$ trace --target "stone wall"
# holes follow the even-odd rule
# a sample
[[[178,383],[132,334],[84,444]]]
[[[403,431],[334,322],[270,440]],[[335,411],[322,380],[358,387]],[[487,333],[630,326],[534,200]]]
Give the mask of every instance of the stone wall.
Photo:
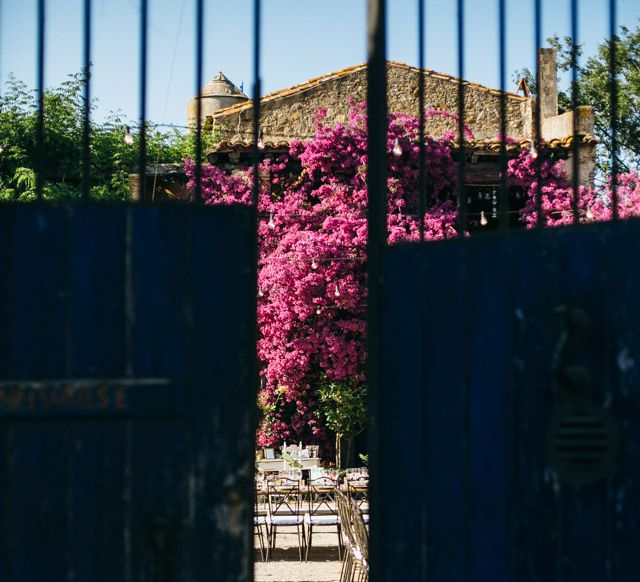
[[[312,137],[314,132],[314,112],[321,107],[327,109],[327,122],[331,124],[347,121],[350,96],[358,102],[366,100],[366,65],[361,65],[313,80],[302,85],[268,95],[262,100],[261,121],[264,141],[277,142],[296,138],[303,139]],[[496,90],[465,82],[465,121],[475,134],[476,139],[498,138],[500,130],[500,92]],[[388,95],[389,111],[418,115],[418,69],[397,63],[388,63]],[[222,140],[237,140],[250,141],[253,115],[251,101],[227,109],[213,115],[213,131],[218,132]],[[458,111],[458,81],[453,77],[425,71],[425,101],[427,107],[454,113]],[[531,99],[507,93],[506,97],[507,113],[507,135],[525,139],[531,137],[532,117]],[[457,125],[454,120],[443,117],[431,117],[426,120],[427,134],[438,136],[449,130],[455,130]]]

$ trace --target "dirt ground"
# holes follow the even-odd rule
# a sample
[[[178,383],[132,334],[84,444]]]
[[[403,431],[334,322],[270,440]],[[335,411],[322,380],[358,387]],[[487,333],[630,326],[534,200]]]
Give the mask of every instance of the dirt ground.
[[[259,547],[256,537],[255,571],[255,582],[338,582],[340,575],[341,564],[338,558],[337,533],[314,532],[312,545],[307,562],[300,562],[298,555],[298,543],[296,533],[278,533],[275,550],[269,562],[261,562]]]

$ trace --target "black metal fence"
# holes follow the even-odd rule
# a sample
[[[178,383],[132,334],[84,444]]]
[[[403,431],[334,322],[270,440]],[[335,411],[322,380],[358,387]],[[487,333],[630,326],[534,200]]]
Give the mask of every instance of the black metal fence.
[[[384,161],[382,148],[385,137],[383,128],[386,111],[385,72],[386,40],[385,33],[386,3],[369,0],[369,92],[367,104],[370,118],[371,184],[384,183]],[[506,87],[506,16],[507,4],[505,0],[496,0],[499,18],[498,25],[500,112],[500,187],[498,192],[499,224],[502,229],[508,226],[509,201],[506,171],[507,162]],[[36,46],[37,50],[36,78],[38,101],[35,166],[37,198],[43,198],[43,168],[45,132],[44,92],[46,23],[44,18],[48,0],[37,0]],[[92,0],[83,0],[83,68],[86,72],[82,145],[82,193],[85,198],[89,198],[91,173],[90,124],[92,37]],[[147,146],[148,22],[149,0],[140,0],[139,29],[139,120],[140,134],[138,160],[140,176],[144,175],[147,161]],[[616,0],[608,0],[610,57],[609,68],[610,100],[611,172],[614,181],[619,169],[618,142],[618,93],[616,49],[618,24]],[[464,150],[465,104],[465,0],[457,0],[457,32],[458,118],[459,149]],[[260,118],[261,2],[256,0],[253,7],[253,45],[254,155],[257,163]],[[570,0],[570,35],[573,40],[571,55],[571,107],[575,112],[580,102],[578,87],[578,57],[580,41],[578,26],[579,9],[585,5],[577,0]],[[195,42],[194,53],[196,94],[200,94],[203,76],[203,29],[205,0],[195,0]],[[458,200],[460,237],[468,225],[468,204],[465,192],[465,175],[466,155],[458,157]],[[202,101],[198,98],[196,122],[196,198],[200,199],[202,146]],[[425,0],[417,0],[418,67],[425,69]],[[578,192],[579,139],[573,139],[572,144],[573,213],[578,222]],[[542,44],[542,0],[534,0],[534,63]],[[537,150],[542,146],[540,100],[534,100],[534,136],[532,146]],[[418,78],[418,103],[420,112],[420,137],[424,136],[425,85],[421,74]],[[424,209],[427,201],[424,179],[424,143],[420,148],[420,208]],[[377,209],[374,195],[372,202],[373,237],[384,236],[384,222],[374,216],[385,208]],[[617,191],[614,182],[612,210],[615,219],[618,212],[616,201]],[[573,136],[578,136],[577,116],[573,116]],[[142,200],[146,186],[143,179],[140,186]],[[543,221],[540,211],[537,220]],[[538,192],[538,209],[541,196]]]
[[[368,0],[368,181],[369,185],[368,302],[368,377],[370,429],[370,455],[373,478],[371,484],[372,515],[371,530],[372,580],[384,579],[378,569],[378,556],[386,533],[379,525],[378,510],[388,502],[379,493],[376,476],[384,464],[378,453],[381,449],[380,410],[378,406],[381,401],[380,366],[383,359],[380,346],[381,330],[382,257],[386,243],[387,87],[386,72],[386,20],[387,2],[383,0]],[[510,198],[507,184],[506,63],[506,10],[516,5],[505,0],[496,0],[499,18],[498,25],[500,112],[500,182],[497,188],[497,229],[505,234],[509,227]],[[38,108],[36,142],[36,193],[38,200],[43,198],[43,165],[46,128],[44,110],[45,43],[47,31],[45,23],[46,0],[37,0],[37,80]],[[618,216],[616,177],[619,168],[618,147],[618,94],[616,48],[618,24],[616,0],[608,0],[610,51],[609,80],[611,95],[610,129],[611,143],[612,206],[614,221]],[[254,0],[253,7],[253,127],[254,203],[258,195],[261,76],[261,0]],[[138,162],[140,175],[145,176],[147,161],[145,129],[147,124],[148,0],[140,0],[139,93],[139,118],[140,136]],[[465,0],[457,0],[457,57],[458,149],[464,153],[465,128]],[[91,78],[88,74],[85,85],[82,148],[82,191],[84,198],[89,198],[91,178],[90,122]],[[570,0],[572,48],[571,57],[571,105],[575,112],[580,102],[577,78],[577,46],[580,42],[578,23],[579,10],[585,5],[577,0]],[[196,95],[201,91],[203,75],[203,33],[204,9],[213,7],[202,0],[194,0],[196,18],[194,55]],[[424,172],[425,160],[425,87],[423,75],[418,75],[418,100],[420,115],[420,216],[428,204]],[[464,154],[458,156],[458,236],[463,239],[469,223],[469,205],[465,180],[467,159]],[[574,222],[578,223],[579,162],[577,116],[573,117],[572,152],[572,209]],[[89,72],[92,57],[92,0],[84,0],[84,69]],[[202,121],[202,102],[198,98],[196,120],[196,201],[201,199]],[[421,70],[425,65],[425,0],[417,0],[418,65]],[[534,0],[534,44],[531,48],[536,63],[542,43],[542,0]],[[533,148],[542,149],[540,102],[535,99]],[[539,179],[536,206],[538,226],[543,227],[542,192]],[[420,223],[420,239],[424,240],[424,225]],[[146,184],[141,180],[142,200]]]
[[[367,104],[369,116],[368,166],[369,212],[368,272],[369,276],[368,305],[368,368],[367,375],[371,429],[370,434],[370,456],[373,475],[370,488],[371,510],[371,571],[373,580],[410,579],[458,580],[483,579],[482,565],[475,562],[474,553],[479,545],[472,531],[474,520],[474,506],[479,500],[474,498],[471,454],[474,449],[474,439],[478,436],[472,434],[472,419],[481,406],[474,402],[474,396],[469,387],[472,374],[466,367],[470,356],[470,345],[474,340],[469,327],[472,323],[473,315],[468,313],[469,293],[484,293],[482,286],[473,287],[474,282],[466,278],[477,271],[474,265],[469,266],[462,246],[457,246],[447,256],[449,261],[459,262],[459,271],[464,274],[454,277],[464,288],[448,291],[455,294],[461,302],[452,308],[465,310],[464,330],[457,336],[459,343],[452,347],[454,354],[437,353],[453,367],[459,366],[467,371],[457,379],[462,385],[458,409],[448,408],[445,396],[435,397],[438,393],[438,387],[424,380],[425,375],[447,384],[446,374],[440,374],[440,366],[433,361],[437,343],[432,336],[439,333],[432,329],[413,329],[409,323],[404,327],[398,321],[404,322],[403,316],[409,316],[401,307],[391,307],[389,298],[385,301],[385,292],[397,301],[405,301],[414,311],[415,320],[424,323],[437,321],[437,317],[429,319],[430,308],[423,305],[424,298],[406,291],[410,283],[404,279],[399,283],[389,283],[387,292],[382,273],[389,278],[400,277],[401,267],[394,269],[391,265],[394,260],[399,264],[404,264],[400,251],[388,261],[386,271],[382,266],[387,238],[386,225],[386,166],[388,158],[386,135],[386,45],[385,24],[387,3],[383,0],[369,0],[369,42],[368,95]],[[507,155],[506,64],[507,60],[506,31],[506,10],[515,8],[515,4],[500,0],[496,0],[498,11],[499,82],[500,96],[500,163],[499,184],[497,188],[497,231],[508,237],[510,222],[510,199],[507,181]],[[610,57],[607,82],[610,88],[611,102],[610,120],[612,217],[614,221],[618,218],[617,174],[619,169],[618,148],[618,89],[616,48],[618,29],[616,0],[609,0],[608,5]],[[391,479],[380,475],[390,462],[389,455],[393,454],[393,446],[401,447],[417,441],[416,455],[423,454],[422,461],[427,469],[422,470],[416,469],[414,463],[420,463],[422,459],[397,458],[398,482],[406,484],[410,472],[422,479],[422,484],[416,487],[422,500],[412,504],[396,503],[395,510],[391,508],[394,487]],[[457,0],[458,113],[458,150],[464,153],[465,129],[465,49],[466,41],[464,32],[466,0]],[[571,68],[571,108],[575,112],[580,102],[578,87],[578,47],[580,43],[578,24],[579,9],[585,6],[577,0],[570,1]],[[519,557],[515,550],[510,553],[511,565],[500,566],[498,558],[483,572],[493,579],[524,579],[527,568],[520,570],[514,564],[520,559],[533,563],[542,559],[529,545]],[[397,361],[410,366],[409,357],[415,357],[415,372],[405,387],[403,379],[397,382],[398,399],[406,396],[405,405],[410,408],[414,405],[421,411],[407,417],[393,410],[392,397],[386,396],[384,392],[392,389],[393,381],[389,369],[399,374],[401,367]],[[469,189],[465,187],[466,157],[463,153],[457,157],[458,169],[458,237],[465,240],[469,225]],[[571,209],[574,225],[579,223],[578,201],[579,197],[579,147],[577,117],[574,113],[571,141],[572,187]],[[438,252],[434,251],[435,256],[416,260],[404,266],[417,270],[421,277],[418,286],[426,295],[430,286],[427,282],[432,278],[451,276],[449,270],[434,272],[433,268],[442,267],[448,263],[440,261]],[[423,78],[419,76],[418,95],[420,122],[420,210],[426,208],[428,204],[424,175],[425,151],[423,141],[425,121],[425,90]],[[552,550],[557,553],[558,561],[555,570],[551,567],[554,579],[561,580],[566,576],[564,563],[573,562],[577,557],[569,548],[570,542],[565,542],[561,528],[555,531],[555,545]],[[424,26],[425,0],[417,0],[417,14],[418,61],[420,68],[424,68],[425,33]],[[534,4],[534,45],[531,49],[536,64],[542,43],[542,1],[536,0]],[[543,147],[540,99],[535,99],[533,133],[531,149],[539,152]],[[442,414],[454,412],[459,415],[451,419],[462,433],[456,434],[438,428],[443,421],[436,420],[437,410],[442,400],[446,402]],[[516,465],[507,464],[511,475],[504,475],[492,482],[492,476],[488,474],[486,481],[493,487],[499,487],[503,477],[509,484],[505,489],[509,495],[518,495],[517,488],[513,488],[513,481],[518,479]],[[430,491],[435,490],[443,492],[449,486],[460,493],[458,503],[450,504],[442,498],[440,513],[437,508],[438,501],[428,500]],[[544,221],[542,210],[543,196],[539,171],[536,167],[538,185],[536,195],[537,227],[542,228]],[[501,289],[497,294],[504,297],[505,289],[513,289],[518,284],[496,272],[495,289]],[[433,450],[452,446],[451,459],[439,464],[431,460],[441,455]],[[449,471],[447,465],[453,461],[458,451],[462,454],[460,473]],[[511,523],[511,532],[514,536],[519,526],[514,511],[506,509]],[[547,567],[538,564],[528,569],[531,579],[546,579],[535,577]],[[445,533],[447,528],[461,526],[450,539]],[[513,402],[513,386],[505,392],[508,402]],[[502,503],[516,506],[517,502],[507,496]],[[441,284],[437,283],[432,294],[438,297]],[[414,342],[421,347],[410,349],[406,342]],[[617,559],[615,552],[607,553],[611,562]],[[383,340],[399,336],[403,339],[395,346],[394,339]],[[390,437],[389,431],[398,431],[402,436]],[[411,354],[405,358],[398,354],[404,349]],[[438,371],[430,373],[425,367],[433,365]],[[413,428],[400,428],[404,423],[413,424]],[[398,523],[398,519],[407,521],[406,528]],[[479,253],[485,261],[490,260],[486,254]],[[420,237],[424,241],[424,230],[421,226]],[[408,396],[401,393],[403,388],[408,389]],[[552,246],[552,252],[557,251],[561,246]],[[511,430],[509,438],[518,439]],[[543,504],[538,509],[545,512],[547,508]],[[539,81],[540,77],[536,66],[535,76]],[[435,438],[443,438],[445,442],[435,442]],[[460,511],[460,521],[456,518],[458,507]],[[448,508],[452,512],[447,516],[444,508]],[[433,564],[444,564],[443,570]],[[444,301],[438,308],[446,309]],[[384,352],[381,347],[382,342],[387,346]],[[387,421],[383,414],[394,418]],[[472,241],[460,240],[461,245]],[[546,247],[541,243],[540,252]],[[609,506],[604,512],[613,511]],[[533,418],[535,414],[532,408],[530,412]],[[459,549],[452,549],[452,545],[457,545]],[[505,351],[505,366],[508,358]],[[441,437],[434,437],[434,433],[438,433]],[[493,387],[485,386],[490,392]],[[489,305],[494,300],[488,298]],[[608,576],[613,571],[609,567]],[[434,548],[439,542],[443,545]],[[495,348],[500,349],[497,342]],[[584,518],[578,517],[577,522]]]

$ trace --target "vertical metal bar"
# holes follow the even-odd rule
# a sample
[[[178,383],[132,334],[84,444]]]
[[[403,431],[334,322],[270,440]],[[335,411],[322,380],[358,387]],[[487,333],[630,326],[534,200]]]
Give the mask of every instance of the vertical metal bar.
[[[91,31],[92,0],[84,0],[84,54],[83,73],[84,77],[83,114],[82,155],[82,196],[86,201],[90,194],[90,113],[91,95],[90,89],[91,71]]]
[[[618,199],[618,155],[617,148],[618,118],[617,41],[617,0],[609,0],[609,36],[610,40],[609,49],[610,105],[611,176],[610,180],[612,212],[612,220],[616,222],[619,218]],[[614,557],[616,553],[614,538],[617,508],[618,493],[611,480],[607,480],[607,505],[606,518],[604,526],[605,542],[605,582],[610,582],[614,579],[613,568]],[[607,333],[605,349],[611,362],[617,346],[617,339],[613,338],[611,333]],[[602,270],[605,288],[609,290],[613,287],[611,280],[607,277],[606,270]],[[617,302],[610,290],[609,295],[605,300],[606,304],[613,305]],[[604,393],[613,393],[613,386],[604,386]]]
[[[419,77],[418,89],[419,113],[419,215],[420,223],[419,232],[421,244],[425,241],[424,232],[426,201],[425,165],[426,159],[425,133],[425,0],[418,0],[418,53]],[[420,522],[421,526],[420,537],[420,555],[421,559],[420,578],[421,582],[427,580],[428,556],[428,532],[427,487],[428,480],[423,473],[420,477]],[[422,323],[421,328],[422,337],[421,358],[422,362],[416,362],[416,369],[426,361],[426,339],[425,335],[428,331],[427,316],[426,310],[420,306],[416,306]],[[428,270],[427,260],[423,251],[420,258],[419,284],[421,289],[425,290]],[[429,439],[428,428],[423,416],[421,436],[423,452],[429,453]],[[423,383],[420,387],[420,409],[422,416],[426,413],[428,405],[426,394],[426,387]]]
[[[420,242],[424,242],[424,218],[426,206],[426,194],[425,171],[426,152],[425,143],[425,81],[424,77],[425,61],[425,34],[424,27],[425,9],[424,0],[418,0],[418,66],[419,70],[418,83],[418,89],[419,129],[419,174],[418,178],[419,210],[419,230]]]
[[[133,208],[129,206],[126,211],[124,258],[124,299],[125,303],[124,348],[125,355],[124,360],[126,377],[133,377],[134,373],[133,345],[134,339],[135,304],[133,274],[133,257],[134,223]],[[134,565],[132,532],[133,510],[132,481],[132,447],[132,438],[133,422],[130,418],[125,421],[125,451],[123,469],[124,480],[123,489],[124,519],[123,538],[123,582],[132,582]]]
[[[610,95],[610,136],[611,158],[611,176],[610,180],[612,212],[612,220],[616,222],[619,218],[618,199],[618,158],[617,145],[618,123],[618,84],[617,75],[618,71],[617,54],[618,39],[617,34],[617,0],[609,0],[609,67]],[[614,539],[615,524],[614,510],[616,506],[617,492],[611,480],[607,480],[607,505],[606,520],[604,525],[605,541],[605,582],[611,582],[613,578],[613,564],[616,553]],[[611,354],[607,357],[612,359],[617,342],[610,333],[606,333],[606,353]],[[602,270],[605,288],[610,290],[613,286],[606,274],[606,270]],[[610,295],[605,300],[607,304],[612,305],[617,301]],[[603,386],[605,393],[612,393],[613,386]]]
[[[571,48],[571,98],[573,117],[572,138],[572,206],[573,222],[577,224],[578,220],[579,170],[579,163],[578,156],[579,148],[577,131],[578,127],[578,116],[577,112],[578,102],[577,54],[578,48],[578,4],[577,0],[571,0],[571,15],[570,13],[572,43]]]
[[[204,11],[203,0],[196,0],[196,24],[196,44],[195,48],[196,54],[195,86],[196,102],[195,155],[196,159],[195,176],[195,201],[198,202],[202,200],[202,152],[203,147],[202,140],[202,97],[203,59],[203,23]]]
[[[457,39],[458,61],[458,130],[459,136],[458,183],[459,237],[464,237],[467,226],[467,198],[464,191],[466,159],[465,144],[465,88],[464,84],[465,68],[465,40],[464,36],[465,20],[465,0],[458,0],[457,7]],[[460,351],[463,369],[464,384],[462,388],[463,394],[463,440],[464,444],[463,457],[463,500],[464,530],[461,537],[464,549],[464,558],[463,571],[465,580],[471,580],[471,561],[470,557],[471,533],[470,466],[470,416],[468,360],[469,356],[469,339],[465,333]],[[466,253],[463,246],[463,253],[461,257],[462,279],[465,289],[468,281],[468,272],[466,262]],[[462,306],[464,312],[463,321],[468,322],[468,301],[465,300]]]
[[[252,99],[253,99],[253,131],[252,142],[253,180],[252,201],[258,215],[257,209],[259,200],[260,179],[259,174],[259,165],[260,151],[258,146],[260,127],[261,101],[260,57],[261,11],[261,4],[260,0],[254,0],[254,53],[253,57],[254,61],[254,68],[253,75],[254,77]]]
[[[2,44],[3,36],[3,4],[2,0],[0,0],[0,55],[4,54],[3,53],[3,42]],[[0,97],[3,93],[2,74],[2,60],[0,57]]]
[[[507,127],[507,118],[505,85],[506,57],[506,11],[505,0],[498,0],[499,24],[499,73],[500,95],[499,101],[500,117],[500,186],[498,194],[498,224],[500,230],[504,230],[508,227],[509,203],[507,189],[507,162],[506,149]]]
[[[613,220],[617,220],[619,215],[618,208],[618,175],[619,170],[618,151],[618,101],[617,58],[617,4],[616,0],[609,0],[609,30],[610,36],[609,59],[609,71],[611,87],[610,96],[611,101],[610,114],[611,148],[611,183]]]
[[[458,171],[458,209],[459,213],[458,222],[458,236],[463,238],[467,223],[467,212],[466,197],[464,193],[465,170],[466,160],[465,145],[464,122],[464,100],[465,96],[464,77],[464,53],[465,49],[464,34],[464,22],[465,18],[464,14],[465,4],[464,0],[458,0],[457,5],[457,41],[458,63],[458,92],[457,96],[458,102],[458,132],[459,148]]]
[[[532,136],[532,144],[535,143],[535,153],[536,157],[535,162],[536,192],[535,196],[536,214],[536,226],[540,228],[544,223],[542,212],[542,194],[540,164],[542,160],[537,158],[540,154],[540,149],[542,141],[541,113],[540,92],[540,51],[542,40],[542,17],[541,0],[535,0],[534,8],[535,46],[534,62],[536,74],[535,74],[537,93],[535,101],[534,118],[534,136]]]
[[[37,15],[37,82],[38,104],[36,124],[36,141],[35,162],[34,166],[36,175],[36,196],[38,200],[42,199],[43,195],[44,175],[44,96],[44,69],[45,47],[45,16],[46,4],[45,0],[38,0]]]
[[[370,539],[371,543],[371,580],[379,580],[382,569],[382,534],[380,524],[384,523],[376,473],[383,469],[379,454],[381,438],[379,419],[380,370],[381,360],[380,343],[381,331],[380,326],[382,283],[381,263],[383,250],[387,237],[387,194],[386,190],[387,170],[387,125],[386,60],[386,0],[368,0],[368,44],[367,89],[368,133],[367,156],[368,196],[368,231],[367,254],[368,283],[367,316],[367,368],[369,449],[371,457],[372,476],[370,489],[371,515]]]
[[[257,391],[260,384],[259,367],[257,345],[259,335],[258,320],[258,275],[257,266],[259,262],[259,243],[258,236],[260,215],[259,210],[259,192],[260,186],[259,163],[259,150],[258,146],[260,127],[261,86],[260,72],[261,64],[261,0],[254,0],[253,9],[253,32],[254,40],[252,101],[253,99],[253,123],[252,158],[253,168],[252,201],[251,208],[253,212],[251,219],[254,226],[253,230],[251,254],[255,259],[255,267],[252,273],[253,279],[252,284],[254,292],[251,298],[251,310],[255,315],[255,324],[249,328],[252,334],[252,345],[257,347],[252,359],[250,377],[254,378],[254,385]],[[247,526],[247,553],[252,556],[254,538],[253,533],[253,519],[250,515],[251,521]],[[252,426],[257,427],[257,408],[253,406],[251,415]],[[254,497],[255,491],[253,479],[251,479],[250,490],[246,491]],[[257,401],[257,394],[254,400]]]
[[[139,81],[140,85],[139,91],[140,102],[139,109],[140,113],[139,130],[139,157],[138,161],[140,181],[140,201],[145,200],[146,196],[146,160],[147,156],[146,145],[146,115],[147,81],[147,59],[148,37],[148,0],[141,0],[140,11],[140,77]]]

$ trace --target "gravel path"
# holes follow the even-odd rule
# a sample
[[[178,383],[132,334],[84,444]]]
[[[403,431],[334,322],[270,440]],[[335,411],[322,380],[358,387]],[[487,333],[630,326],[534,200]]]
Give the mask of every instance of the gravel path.
[[[338,560],[337,543],[336,533],[313,532],[313,544],[310,550],[308,562],[300,562],[298,557],[297,534],[282,533],[278,532],[277,545],[270,562],[261,562],[259,550],[256,551],[255,564],[255,582],[338,582],[340,574],[341,564]]]

